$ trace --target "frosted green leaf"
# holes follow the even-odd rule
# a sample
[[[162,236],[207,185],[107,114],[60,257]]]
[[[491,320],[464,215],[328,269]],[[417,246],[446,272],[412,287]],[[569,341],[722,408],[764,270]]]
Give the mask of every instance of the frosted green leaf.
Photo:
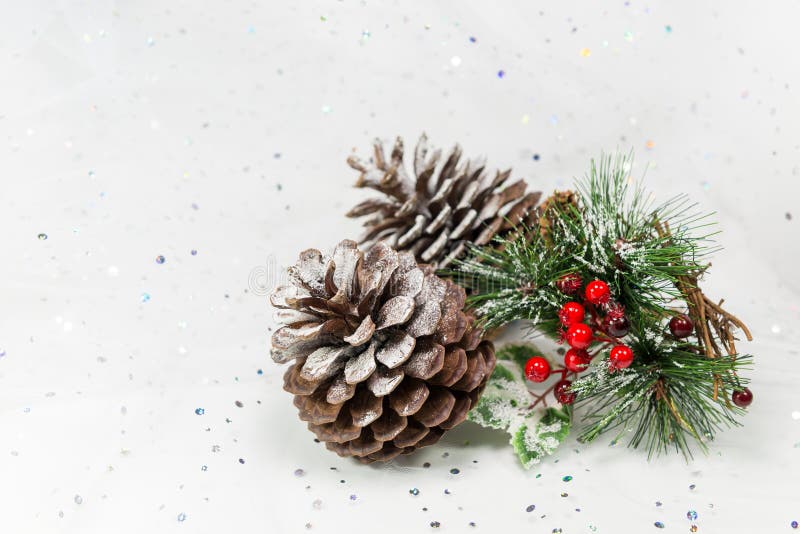
[[[540,462],[544,456],[552,454],[564,440],[569,432],[571,424],[571,412],[569,407],[565,406],[559,409],[553,408],[547,408],[544,414],[538,422],[534,421],[523,423],[512,436],[511,443],[521,462],[526,469]]]
[[[531,356],[541,354],[535,347],[524,345],[509,345],[497,351],[498,363],[477,406],[469,412],[468,419],[488,428],[503,430],[510,434],[510,442],[525,468],[540,462],[542,458],[552,453],[565,438],[570,429],[571,419],[571,409],[566,406],[560,409],[543,407],[531,408],[532,398],[529,393],[524,375],[524,365]]]

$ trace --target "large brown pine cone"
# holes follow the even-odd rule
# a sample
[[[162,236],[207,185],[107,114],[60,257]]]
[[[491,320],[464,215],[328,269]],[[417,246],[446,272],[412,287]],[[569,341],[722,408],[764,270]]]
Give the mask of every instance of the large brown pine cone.
[[[467,252],[467,244],[486,245],[496,235],[504,235],[521,222],[532,227],[538,216],[533,212],[541,196],[540,192],[525,193],[526,183],[520,180],[503,187],[511,173],[510,169],[502,172],[495,171],[493,176],[485,171],[485,162],[481,160],[461,160],[462,150],[457,144],[440,164],[441,150],[435,150],[429,156],[427,138],[423,133],[416,147],[413,160],[413,175],[409,175],[403,162],[404,148],[402,139],[398,137],[387,161],[381,140],[374,141],[374,158],[367,163],[352,155],[347,163],[361,173],[355,187],[368,187],[383,193],[380,197],[369,199],[355,206],[347,215],[351,217],[372,216],[364,223],[366,230],[361,242],[368,244],[383,240],[400,251],[411,251],[420,262],[432,264],[436,268],[443,268]]]
[[[342,456],[354,456],[365,462],[386,460],[436,442],[444,432],[462,422],[479,397],[495,365],[493,343],[481,339],[481,329],[474,327],[474,318],[464,312],[465,294],[463,288],[436,276],[430,266],[418,265],[411,252],[397,252],[381,241],[362,253],[355,242],[346,240],[339,243],[329,259],[313,248],[302,252],[296,265],[289,269],[290,284],[276,288],[270,300],[278,309],[278,319],[283,325],[272,336],[272,358],[277,362],[296,361],[284,375],[284,389],[293,394],[301,418],[327,447]]]

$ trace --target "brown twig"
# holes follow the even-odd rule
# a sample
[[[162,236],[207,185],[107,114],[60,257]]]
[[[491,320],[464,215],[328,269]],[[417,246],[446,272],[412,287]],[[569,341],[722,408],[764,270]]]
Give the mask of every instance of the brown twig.
[[[695,326],[699,346],[709,358],[716,358],[722,356],[722,351],[718,345],[717,340],[728,355],[735,356],[736,352],[733,330],[737,328],[744,333],[748,341],[752,341],[752,336],[746,325],[738,318],[722,308],[723,299],[717,304],[707,297],[698,287],[698,275],[682,275],[677,277],[676,287],[684,297],[688,307],[688,313]],[[655,219],[653,224],[660,237],[666,238],[666,243],[672,243],[669,239],[671,234],[668,223],[662,223]],[[716,337],[712,335],[712,330]]]
[[[736,357],[735,339],[733,331],[736,327],[743,332],[749,342],[753,338],[746,325],[738,318],[722,308],[724,299],[717,304],[707,297],[700,289],[698,285],[698,275],[682,275],[677,277],[676,287],[683,296],[688,308],[688,313],[695,327],[696,335],[699,347],[709,358],[717,358],[722,356],[722,351],[718,345],[717,339],[728,356]],[[729,404],[728,398],[725,392],[722,379],[717,373],[713,375],[713,400],[718,400],[721,389],[725,402]],[[668,222],[662,223],[656,219],[653,224],[660,237],[665,239],[665,244],[671,244],[671,234]],[[657,398],[663,398],[670,404],[662,387],[657,393]]]

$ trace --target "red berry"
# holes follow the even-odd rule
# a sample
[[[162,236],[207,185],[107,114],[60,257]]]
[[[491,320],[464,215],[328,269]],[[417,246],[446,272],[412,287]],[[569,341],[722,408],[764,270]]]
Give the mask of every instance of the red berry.
[[[607,315],[604,319],[603,326],[607,333],[613,337],[618,338],[623,337],[629,333],[630,329],[630,322],[625,315],[617,316]]]
[[[609,360],[613,369],[623,369],[629,367],[633,361],[634,357],[634,354],[631,348],[625,345],[617,345],[610,350]]]
[[[525,366],[525,374],[527,379],[533,382],[542,382],[548,378],[550,373],[550,366],[548,361],[544,358],[540,356],[535,356],[528,360]]]
[[[584,323],[574,323],[568,327],[566,335],[566,340],[570,347],[577,349],[585,349],[591,344],[593,333],[591,329]]]
[[[559,312],[559,318],[562,325],[566,326],[583,321],[585,315],[585,311],[582,305],[576,302],[568,302],[562,306]]]
[[[585,292],[585,299],[593,304],[598,305],[608,302],[610,295],[610,290],[608,285],[606,282],[599,280],[593,280],[586,285]]]
[[[565,353],[564,364],[567,369],[572,372],[579,373],[585,371],[588,367],[591,361],[589,354],[584,350],[571,348]]]
[[[753,394],[747,387],[742,390],[738,390],[733,392],[732,396],[732,400],[736,406],[742,408],[746,408],[752,403],[753,399]]]
[[[685,315],[675,315],[669,322],[669,329],[673,336],[677,338],[685,338],[691,335],[694,330],[694,325],[691,319]]]
[[[557,401],[562,404],[572,404],[575,400],[576,394],[568,390],[572,384],[572,382],[568,380],[561,380],[555,385],[554,390],[554,395]]]
[[[572,273],[561,276],[556,282],[557,289],[563,293],[569,295],[575,294],[580,288],[582,284],[582,278],[577,274]]]

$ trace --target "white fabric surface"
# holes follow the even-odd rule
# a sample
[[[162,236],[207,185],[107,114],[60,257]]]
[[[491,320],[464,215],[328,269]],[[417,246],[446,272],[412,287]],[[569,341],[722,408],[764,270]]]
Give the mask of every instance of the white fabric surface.
[[[158,2],[17,2],[6,5],[0,18],[0,296],[0,533],[435,532],[474,532],[636,532],[688,532],[687,510],[697,510],[698,533],[789,532],[791,520],[800,520],[800,400],[798,396],[798,185],[800,162],[795,2],[400,2]],[[356,176],[343,162],[353,148],[366,156],[371,138],[403,134],[410,145],[424,128],[438,147],[460,141],[469,155],[481,154],[545,191],[567,186],[601,150],[636,150],[636,170],[659,198],[686,191],[708,211],[717,211],[722,246],[705,287],[748,322],[757,340],[740,348],[757,355],[752,388],[756,398],[743,427],[722,433],[709,454],[687,464],[677,455],[648,462],[644,453],[601,442],[586,447],[571,439],[554,457],[528,472],[521,469],[502,435],[466,424],[420,454],[383,467],[364,467],[326,452],[298,420],[267,349],[271,312],[260,290],[305,247],[328,248],[359,231],[342,213],[366,194],[350,187]]]

